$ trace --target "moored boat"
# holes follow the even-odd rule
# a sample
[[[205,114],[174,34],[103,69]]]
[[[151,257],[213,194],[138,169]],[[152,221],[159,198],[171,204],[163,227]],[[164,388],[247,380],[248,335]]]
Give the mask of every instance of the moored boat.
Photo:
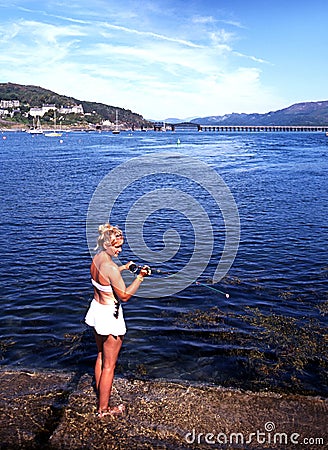
[[[54,129],[55,130],[46,132],[43,134],[47,137],[59,137],[63,135],[62,131],[58,130],[57,131],[56,116],[56,110],[54,110]]]
[[[116,111],[116,115],[115,128],[112,132],[114,134],[119,134],[120,132],[119,128],[118,127],[118,111]]]
[[[27,133],[32,134],[43,134],[42,126],[41,125],[40,119],[38,116],[36,126],[35,124],[35,120],[33,117],[33,126],[28,131],[27,129]]]

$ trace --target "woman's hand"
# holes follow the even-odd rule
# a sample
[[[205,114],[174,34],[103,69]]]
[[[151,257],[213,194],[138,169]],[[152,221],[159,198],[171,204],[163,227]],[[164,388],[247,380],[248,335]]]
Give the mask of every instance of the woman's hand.
[[[135,263],[132,262],[134,261],[130,261],[123,266],[125,266],[125,270],[129,270],[130,269],[130,265]]]
[[[129,270],[129,266],[132,264],[134,264],[133,261],[129,261],[129,262],[123,265],[119,266],[119,268],[120,272],[124,270]]]
[[[142,267],[139,274],[140,275],[143,277],[150,276],[151,274],[151,270],[149,266],[146,265]]]

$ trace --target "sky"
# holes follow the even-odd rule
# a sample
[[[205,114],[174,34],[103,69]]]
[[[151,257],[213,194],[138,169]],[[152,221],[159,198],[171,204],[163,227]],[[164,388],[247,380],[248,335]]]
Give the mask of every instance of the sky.
[[[328,60],[327,55],[328,33],[328,2],[323,0],[133,0],[0,0],[0,82],[36,85],[79,100],[99,102],[131,110],[147,119],[160,120],[167,118],[187,119],[234,113],[265,113],[287,107],[297,102],[328,100]]]

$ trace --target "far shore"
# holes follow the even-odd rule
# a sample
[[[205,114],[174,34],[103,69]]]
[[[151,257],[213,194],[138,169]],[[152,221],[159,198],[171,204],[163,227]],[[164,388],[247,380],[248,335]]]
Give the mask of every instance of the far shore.
[[[114,131],[114,128],[103,127],[99,128],[83,127],[63,127],[59,130],[52,127],[43,128],[43,133],[57,130],[64,133],[77,132],[110,132]],[[28,135],[29,128],[24,126],[18,127],[19,126],[11,127],[1,127],[0,123],[0,132],[4,133],[7,132],[26,132]],[[143,129],[136,127],[133,131],[152,131],[154,128],[143,128]],[[132,131],[132,127],[126,128],[120,128],[120,132],[128,132]]]
[[[149,131],[164,132],[168,131],[173,133],[179,130],[204,132],[235,133],[257,133],[262,132],[271,133],[311,133],[324,134],[328,136],[328,125],[315,125],[313,126],[305,125],[228,125],[216,124],[206,125],[191,123],[169,124],[162,122],[160,123],[154,123],[153,126],[143,126],[143,127],[131,125],[121,124],[117,126],[91,125],[60,126],[60,131],[64,133],[75,132],[112,132],[116,134],[120,132],[145,131]],[[29,124],[8,123],[0,120],[0,130],[2,133],[7,132],[27,132],[31,129]],[[48,125],[43,125],[42,128],[43,133],[54,131],[59,131],[59,129]]]

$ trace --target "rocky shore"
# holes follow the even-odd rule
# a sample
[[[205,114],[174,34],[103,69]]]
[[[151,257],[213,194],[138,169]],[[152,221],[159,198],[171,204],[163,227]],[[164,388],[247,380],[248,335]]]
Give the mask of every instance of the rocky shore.
[[[89,449],[211,449],[320,449],[327,448],[327,414],[328,400],[323,398],[265,392],[258,393],[161,381],[146,381],[115,378],[112,399],[113,404],[124,403],[127,409],[123,416],[98,418],[96,414],[96,396],[91,375],[78,373],[13,371],[3,369],[0,373],[1,398],[0,403],[0,448],[9,450],[24,449],[70,449],[74,450]]]

